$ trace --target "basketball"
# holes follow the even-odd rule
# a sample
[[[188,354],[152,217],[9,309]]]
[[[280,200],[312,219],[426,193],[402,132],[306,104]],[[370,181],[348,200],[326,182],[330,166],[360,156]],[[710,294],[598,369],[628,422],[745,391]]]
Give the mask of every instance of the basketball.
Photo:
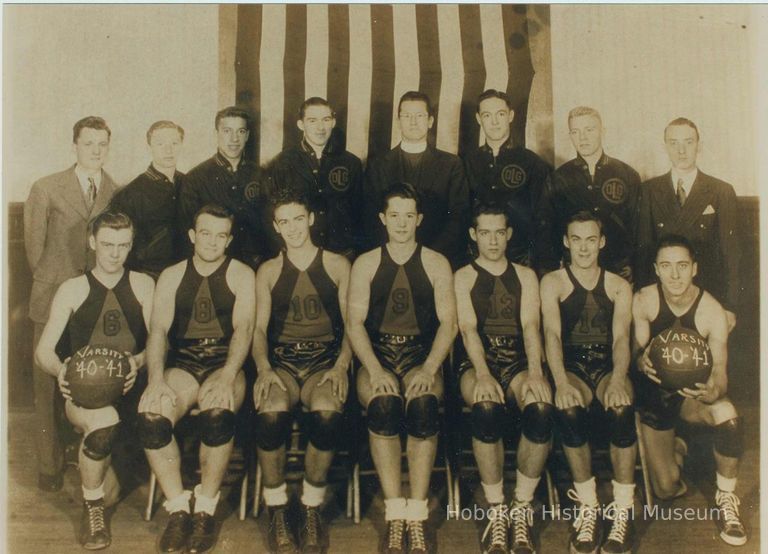
[[[72,398],[75,404],[90,409],[101,408],[115,403],[121,398],[126,377],[130,371],[129,359],[121,352],[107,346],[86,345],[77,351],[68,362],[65,378],[69,385]]]
[[[712,369],[712,353],[706,340],[694,330],[680,327],[672,327],[660,333],[652,340],[649,352],[649,357],[663,388],[671,390],[677,390],[683,388],[695,388],[695,383],[705,383],[709,377]]]

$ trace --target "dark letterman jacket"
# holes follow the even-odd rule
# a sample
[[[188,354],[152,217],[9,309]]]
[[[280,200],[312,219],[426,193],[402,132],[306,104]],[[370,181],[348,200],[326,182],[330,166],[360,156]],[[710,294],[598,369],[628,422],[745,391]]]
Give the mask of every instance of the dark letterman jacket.
[[[638,173],[628,165],[603,153],[596,165],[594,179],[590,175],[586,161],[580,156],[561,165],[548,180],[539,210],[539,231],[537,239],[541,241],[537,247],[538,267],[545,270],[557,269],[564,254],[563,239],[565,221],[576,212],[583,210],[591,211],[602,219],[606,244],[600,255],[600,266],[617,273],[627,266],[634,268],[636,226],[640,192],[640,179]]]
[[[125,265],[127,269],[148,273],[155,277],[167,267],[177,262],[182,258],[180,248],[182,237],[178,235],[177,214],[177,201],[181,179],[185,176],[180,172],[175,170],[173,182],[150,164],[147,170],[117,192],[110,203],[110,211],[124,213],[131,218],[135,231],[133,247],[127,258]]]
[[[328,142],[319,160],[314,151],[303,139],[300,144],[285,150],[269,165],[269,172],[271,179],[271,194],[287,189],[298,190],[308,198],[315,214],[315,221],[312,227],[312,237],[314,244],[335,252],[342,252],[350,250],[360,251],[364,245],[361,225],[362,215],[362,193],[363,173],[361,161],[354,155],[338,147],[332,146],[333,141]]]
[[[180,213],[179,222],[185,235],[187,229],[191,228],[195,213],[206,204],[217,204],[227,208],[233,212],[235,219],[233,230],[233,240],[228,250],[229,255],[253,267],[257,266],[260,260],[272,254],[265,232],[266,216],[266,187],[264,176],[258,165],[252,161],[242,158],[235,172],[221,153],[217,152],[213,157],[199,164],[188,173],[183,180],[180,195]],[[187,239],[187,254],[191,255],[192,248]]]
[[[533,152],[523,147],[514,147],[509,138],[500,148],[498,154],[495,158],[491,147],[486,144],[468,153],[464,160],[472,200],[476,204],[493,204],[505,208],[510,224],[513,228],[513,235],[507,246],[507,255],[511,261],[530,266],[532,262],[537,223],[535,215],[551,168]]]

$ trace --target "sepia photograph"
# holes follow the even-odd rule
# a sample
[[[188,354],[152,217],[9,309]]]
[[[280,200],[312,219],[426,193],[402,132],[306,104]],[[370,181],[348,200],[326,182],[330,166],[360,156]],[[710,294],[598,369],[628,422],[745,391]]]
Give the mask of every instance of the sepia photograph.
[[[754,553],[765,552],[761,432],[765,322],[760,261],[768,145],[768,6],[751,4],[500,4],[496,3],[3,4],[3,96],[3,338],[0,462],[4,553],[29,554],[103,550],[118,553],[266,553],[495,554]]]

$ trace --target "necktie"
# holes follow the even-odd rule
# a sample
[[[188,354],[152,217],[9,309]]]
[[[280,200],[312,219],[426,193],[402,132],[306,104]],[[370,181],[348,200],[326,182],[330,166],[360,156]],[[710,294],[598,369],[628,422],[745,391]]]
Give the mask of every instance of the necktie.
[[[87,199],[88,209],[90,210],[95,202],[97,191],[95,181],[93,177],[88,177],[88,190]]]
[[[680,207],[684,207],[683,206],[686,200],[686,194],[685,190],[683,186],[683,180],[678,178],[677,185],[676,194],[678,202]]]

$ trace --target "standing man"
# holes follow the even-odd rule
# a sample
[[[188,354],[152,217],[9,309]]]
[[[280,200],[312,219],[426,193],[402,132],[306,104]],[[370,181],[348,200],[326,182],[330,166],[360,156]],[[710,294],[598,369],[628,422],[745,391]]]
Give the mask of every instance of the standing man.
[[[565,222],[575,213],[586,210],[597,216],[602,222],[606,243],[600,254],[600,266],[632,282],[635,262],[635,240],[637,213],[640,194],[640,179],[638,173],[626,163],[608,156],[603,152],[602,139],[604,131],[600,115],[595,109],[587,107],[576,107],[569,112],[568,121],[571,141],[577,152],[577,157],[559,167],[552,175],[545,190],[540,208],[539,220],[540,230],[539,234],[540,246],[537,250],[538,262],[537,267],[543,271],[552,271],[569,262],[561,259],[567,252],[563,250],[562,238],[565,233]]]
[[[513,234],[505,208],[480,205],[475,208],[470,236],[477,245],[478,257],[455,274],[455,285],[459,326],[467,356],[459,364],[460,387],[465,403],[472,408],[472,444],[486,498],[493,509],[484,537],[483,551],[489,554],[526,554],[534,551],[530,528],[533,521],[532,500],[550,450],[553,412],[551,389],[543,373],[541,362],[540,307],[538,278],[533,270],[509,261],[506,256],[507,244]],[[513,503],[506,507],[503,490],[504,444],[505,429],[515,420],[506,413],[505,407],[522,418],[522,431],[517,450],[517,475]],[[511,550],[507,543],[510,527],[512,539]]]
[[[49,314],[50,304],[58,286],[66,280],[83,274],[94,265],[93,253],[88,250],[88,224],[107,207],[117,187],[111,177],[102,169],[109,151],[111,132],[105,121],[101,117],[89,116],[78,121],[73,127],[73,149],[77,160],[74,166],[64,171],[46,177],[34,183],[24,207],[24,234],[27,257],[33,276],[30,304],[30,317],[34,323],[34,349],[36,349]],[[38,488],[47,491],[58,491],[62,485],[63,456],[58,427],[60,404],[56,390],[56,380],[36,364],[33,369],[38,461]]]
[[[361,205],[363,173],[360,160],[331,139],[336,123],[335,113],[327,101],[318,97],[311,97],[303,102],[299,111],[298,127],[302,132],[302,139],[300,144],[283,151],[271,164],[270,173],[272,180],[273,194],[280,196],[281,192],[291,188],[309,199],[311,211],[314,215],[314,224],[311,228],[312,243],[325,249],[345,255],[351,261],[356,253],[360,251],[363,238]]]
[[[698,260],[697,284],[714,296],[726,310],[729,331],[735,326],[740,284],[739,266],[741,254],[738,232],[738,205],[733,186],[698,170],[697,157],[700,150],[700,136],[696,124],[685,118],[678,118],[668,123],[664,133],[665,144],[672,166],[671,172],[650,180],[643,185],[643,194],[640,211],[639,246],[641,278],[640,285],[652,284],[655,246],[660,239],[669,234],[680,234],[690,241]]]
[[[410,183],[420,196],[423,208],[423,223],[418,227],[417,242],[438,252],[448,258],[454,268],[462,265],[467,259],[465,230],[468,225],[469,213],[469,191],[461,160],[456,156],[428,145],[428,133],[435,122],[429,97],[422,92],[408,91],[401,97],[398,107],[398,118],[402,139],[400,144],[384,155],[371,161],[367,172],[365,194],[367,202],[366,215],[372,246],[380,246],[385,238],[377,223],[379,210],[385,192],[393,182]]]
[[[694,284],[698,266],[692,245],[687,238],[677,235],[667,235],[658,245],[654,267],[660,283],[642,288],[634,296],[633,313],[637,367],[641,373],[637,379],[637,400],[642,426],[642,433],[652,485],[657,496],[663,499],[675,499],[687,491],[675,454],[675,426],[678,420],[707,425],[713,429],[713,446],[716,469],[716,486],[715,503],[720,512],[717,521],[720,538],[729,545],[738,546],[747,543],[747,534],[739,515],[740,500],[735,493],[740,459],[743,452],[743,423],[728,395],[727,356],[728,325],[727,313],[716,299],[702,288]],[[650,341],[659,334],[673,326],[695,331],[707,341],[712,357],[712,373],[705,383],[697,383],[695,387],[672,391],[662,389],[648,354]]]
[[[92,271],[64,282],[54,296],[50,314],[37,348],[36,357],[41,368],[58,380],[59,387],[66,400],[65,408],[67,419],[84,434],[79,450],[78,464],[84,501],[79,538],[81,545],[88,550],[105,549],[111,542],[111,534],[105,514],[105,497],[114,496],[115,491],[105,491],[110,485],[107,475],[111,471],[111,457],[120,424],[120,417],[115,405],[92,410],[78,405],[71,398],[65,376],[68,365],[61,360],[70,357],[85,345],[105,346],[127,355],[130,366],[123,392],[127,393],[134,384],[138,368],[144,366],[148,322],[151,311],[154,282],[148,276],[126,270],[124,264],[132,245],[133,229],[131,220],[124,214],[104,212],[94,220],[88,243],[95,254],[96,265]]]
[[[537,232],[536,215],[547,178],[551,168],[533,152],[523,147],[515,147],[512,143],[510,128],[515,115],[508,97],[505,93],[490,88],[479,96],[476,118],[485,135],[486,143],[466,155],[464,162],[471,195],[475,204],[495,204],[503,207],[510,223],[515,228],[511,238],[507,243],[506,258],[515,263],[531,267],[534,258],[534,238]]]
[[[578,513],[571,530],[570,549],[571,553],[595,553],[599,547],[602,554],[623,554],[632,550],[632,514],[637,443],[632,387],[628,374],[630,359],[629,341],[632,299],[631,285],[621,277],[602,268],[598,263],[599,251],[607,244],[600,220],[591,211],[575,213],[567,222],[563,242],[570,254],[570,262],[563,268],[545,275],[541,283],[541,292],[546,354],[555,386],[555,403],[557,410],[557,422],[574,482],[574,488],[567,495],[577,503]],[[599,504],[591,465],[589,408],[607,418],[610,446],[610,456],[614,474],[612,483],[614,500],[603,512]],[[612,521],[608,535],[603,541],[601,512]]]
[[[150,126],[146,135],[151,154],[152,160],[147,170],[117,192],[110,206],[111,211],[125,213],[134,221],[135,231],[134,246],[126,262],[126,267],[132,270],[147,273],[156,280],[164,269],[178,261],[180,246],[177,231],[177,205],[178,191],[183,174],[176,170],[177,161],[183,145],[184,129],[172,121],[157,121]]]
[[[242,367],[248,354],[253,332],[255,309],[255,277],[250,267],[224,254],[232,239],[233,215],[224,208],[207,204],[196,215],[188,235],[194,247],[193,256],[168,268],[161,274],[157,285],[147,347],[148,385],[139,405],[139,435],[151,467],[167,500],[164,505],[170,515],[166,528],[159,541],[159,551],[166,552],[204,553],[212,549],[216,542],[216,525],[214,515],[220,494],[219,490],[232,452],[236,413],[244,400],[246,383]],[[173,426],[194,406],[200,407],[197,423],[201,439],[200,453],[201,483],[191,491],[182,486],[179,447],[173,435]],[[194,515],[189,514],[194,504]]]
[[[264,480],[264,498],[270,514],[269,539],[270,548],[277,552],[297,552],[296,544],[287,517],[288,498],[285,479],[286,445],[291,429],[292,412],[299,403],[308,411],[308,442],[305,459],[305,475],[301,494],[302,519],[299,536],[299,552],[319,554],[328,544],[319,509],[325,495],[327,474],[342,435],[342,413],[348,390],[348,371],[352,353],[344,332],[350,265],[347,258],[315,246],[310,235],[314,215],[306,198],[290,193],[274,199],[274,227],[285,243],[285,252],[261,265],[256,278],[256,294],[257,310],[253,349],[258,375],[254,388],[254,402],[258,413],[255,426],[259,460]]]
[[[360,401],[367,411],[371,453],[381,484],[384,498],[387,529],[380,550],[386,554],[401,554],[407,552],[425,554],[434,548],[424,529],[424,523],[428,518],[428,489],[436,452],[439,427],[439,403],[443,395],[443,379],[441,367],[453,343],[457,330],[455,301],[452,275],[448,261],[440,254],[419,244],[416,239],[416,230],[423,220],[417,191],[411,185],[397,183],[384,192],[380,220],[387,230],[388,243],[358,257],[351,272],[348,317],[349,335],[354,351],[363,366],[358,374],[357,389]],[[407,430],[407,450],[411,498],[402,497],[400,432],[403,427]]]
[[[244,158],[244,149],[250,135],[251,118],[247,112],[237,107],[226,107],[216,114],[215,123],[218,151],[213,157],[199,164],[184,177],[179,198],[179,227],[184,232],[191,228],[194,216],[204,205],[213,204],[227,208],[234,216],[232,231],[233,240],[228,254],[248,265],[255,270],[270,250],[265,218],[266,212],[266,193],[260,169],[256,163]]]

